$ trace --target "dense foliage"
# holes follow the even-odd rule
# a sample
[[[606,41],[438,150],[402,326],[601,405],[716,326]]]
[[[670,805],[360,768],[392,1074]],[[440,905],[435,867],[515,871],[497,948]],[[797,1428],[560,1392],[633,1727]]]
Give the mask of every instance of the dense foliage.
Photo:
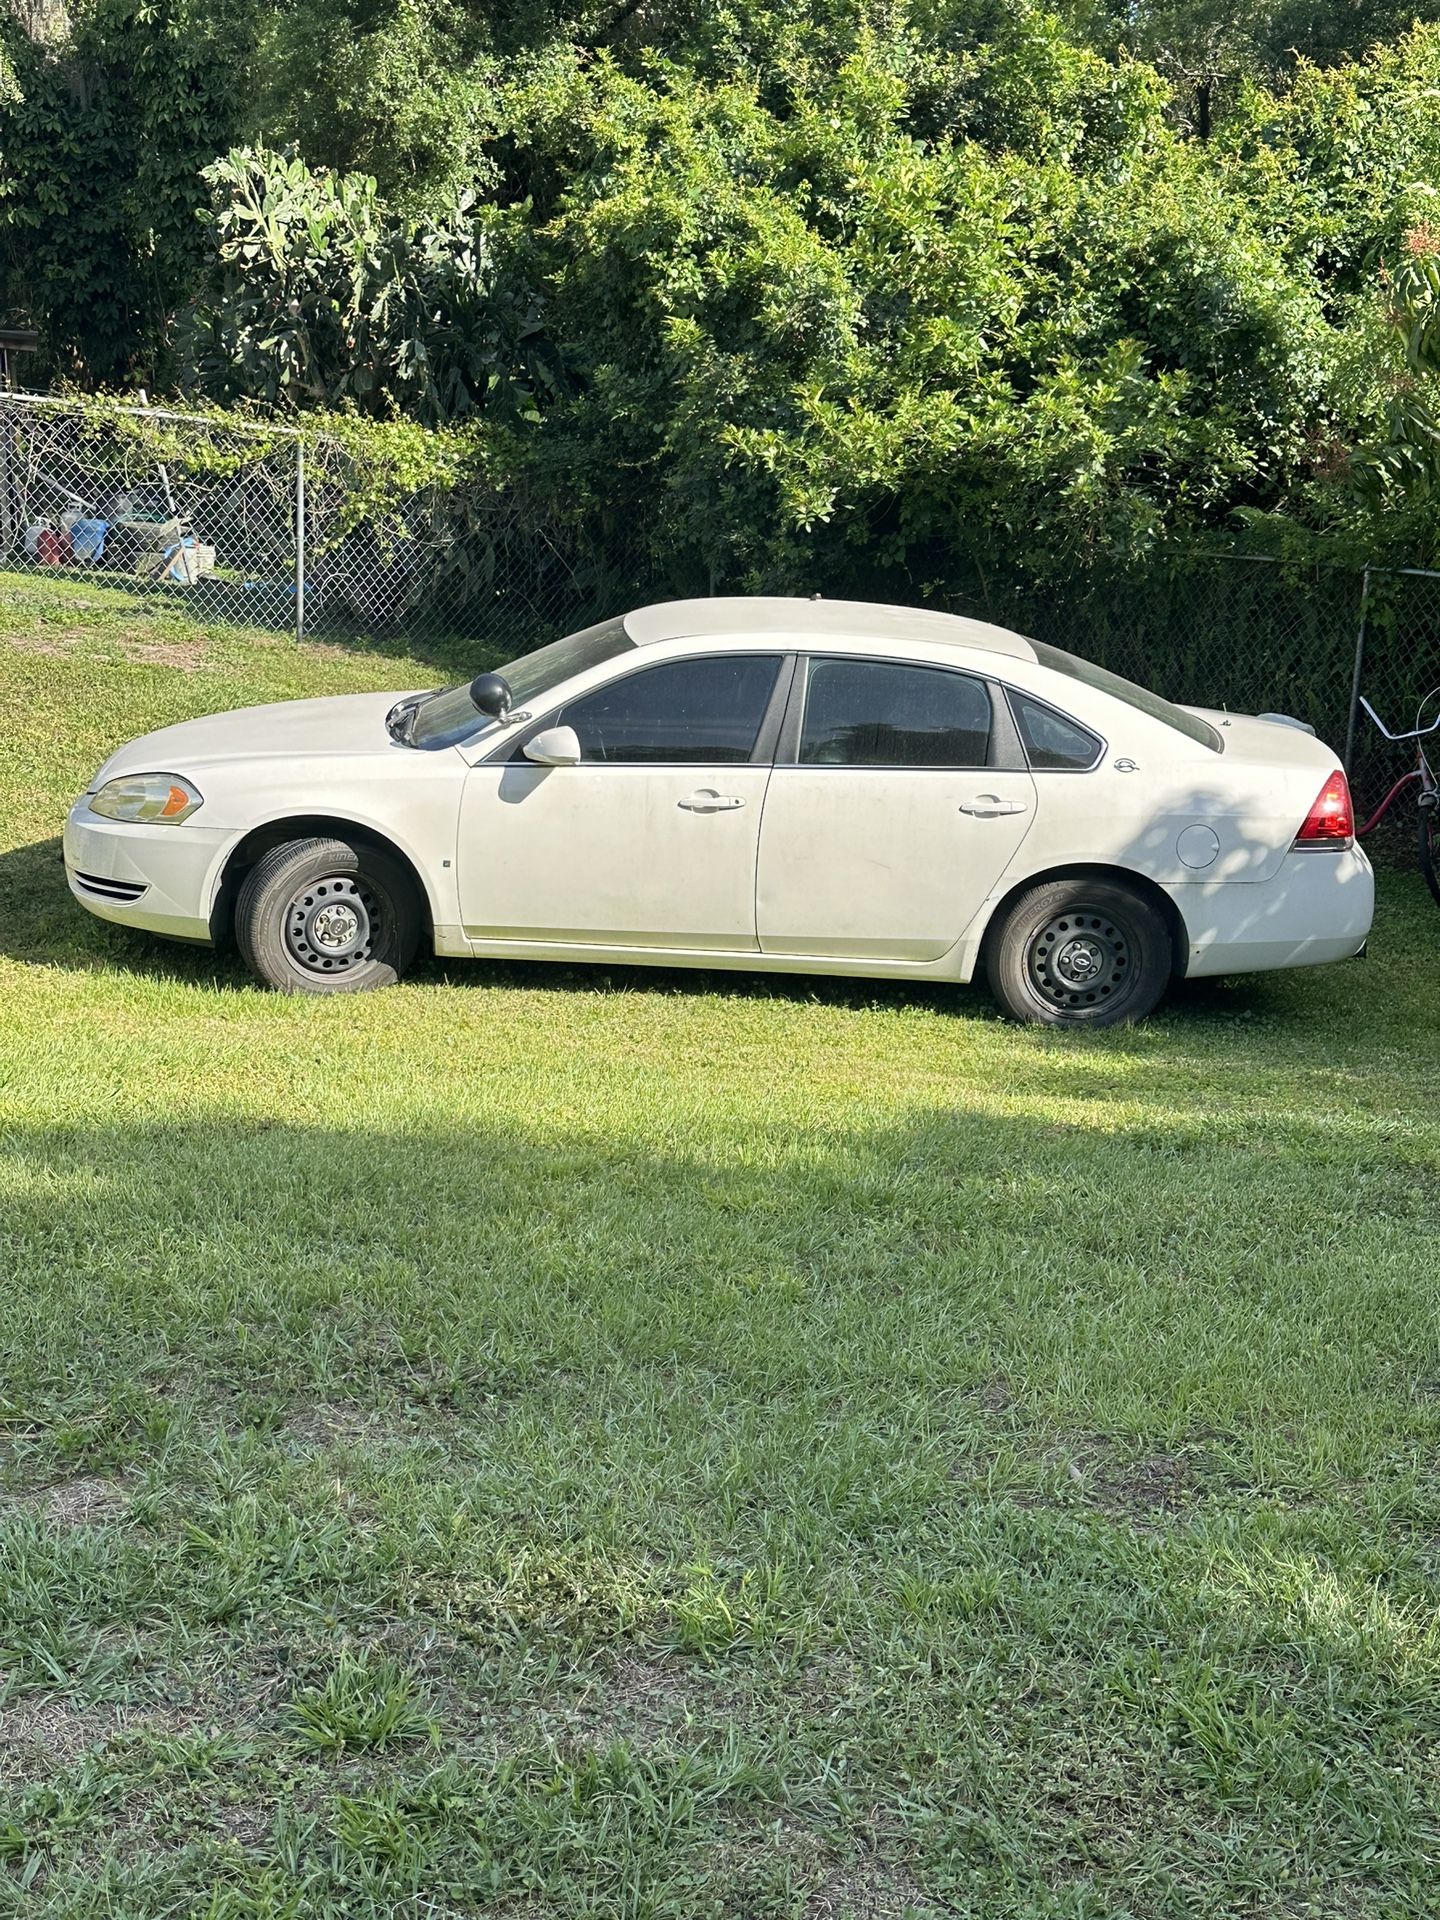
[[[1071,5],[1061,14],[995,0],[811,0],[810,5],[430,0],[223,0],[89,0],[76,14],[8,19],[0,84],[0,304],[44,329],[49,370],[284,410],[313,406],[483,428],[497,471],[558,513],[622,516],[679,585],[1021,578],[1130,564],[1167,536],[1249,525],[1271,543],[1324,540],[1430,558],[1436,367],[1431,213],[1440,181],[1440,30],[1418,29],[1349,60],[1397,22],[1382,6],[1348,11],[1273,7]],[[1332,64],[1290,59],[1297,41]]]
[[[373,178],[312,172],[298,156],[245,150],[218,160],[203,173],[215,196],[212,284],[188,313],[182,348],[194,383],[218,399],[335,406],[349,402],[381,415],[406,414],[432,426],[455,420],[486,402],[503,416],[536,417],[532,395],[518,373],[529,337],[540,331],[533,298],[497,269],[490,235],[464,193],[447,217],[418,223],[381,206]]]
[[[0,8],[0,307],[43,327],[51,370],[114,381],[146,361],[153,370],[165,356],[170,319],[203,268],[202,234],[195,216],[199,170],[239,128],[238,43],[227,0],[202,10],[187,0],[91,0],[69,21],[62,8],[41,4],[24,17]]]

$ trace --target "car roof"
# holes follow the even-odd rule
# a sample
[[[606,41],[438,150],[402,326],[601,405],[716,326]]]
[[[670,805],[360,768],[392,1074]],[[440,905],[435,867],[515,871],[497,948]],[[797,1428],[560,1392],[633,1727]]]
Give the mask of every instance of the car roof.
[[[805,640],[843,637],[905,643],[922,642],[982,650],[1031,661],[1037,658],[1031,643],[1018,634],[986,622],[930,610],[854,601],[753,596],[700,598],[653,604],[625,615],[624,628],[634,644],[641,646],[676,639],[782,634]]]

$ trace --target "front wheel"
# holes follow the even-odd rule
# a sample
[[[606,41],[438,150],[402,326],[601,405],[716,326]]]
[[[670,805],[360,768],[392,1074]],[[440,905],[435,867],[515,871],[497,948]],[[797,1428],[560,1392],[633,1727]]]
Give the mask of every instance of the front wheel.
[[[1168,985],[1174,960],[1170,935],[1162,915],[1150,903],[1122,883],[1078,877],[1039,884],[1019,896],[990,940],[986,977],[1002,1010],[1018,1021],[1099,1028],[1140,1020],[1153,1010]]]
[[[281,991],[325,994],[368,990],[393,984],[413,957],[419,940],[422,917],[413,882],[401,863],[377,847],[333,839],[314,838],[287,842],[266,853],[247,874],[236,903],[235,936],[244,961],[263,982]]]

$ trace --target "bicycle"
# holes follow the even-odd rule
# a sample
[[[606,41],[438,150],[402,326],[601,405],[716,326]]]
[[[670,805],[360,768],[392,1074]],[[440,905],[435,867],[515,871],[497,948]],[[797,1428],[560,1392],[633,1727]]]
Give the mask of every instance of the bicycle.
[[[1440,788],[1421,742],[1440,731],[1440,717],[1426,727],[1419,724],[1426,706],[1440,695],[1439,688],[1422,699],[1416,713],[1417,726],[1408,732],[1394,733],[1387,728],[1367,698],[1361,697],[1360,703],[1385,740],[1395,743],[1416,742],[1416,766],[1396,781],[1369,819],[1357,829],[1357,838],[1363,838],[1378,826],[1401,791],[1414,782],[1419,783],[1417,830],[1419,863],[1431,895],[1440,907]]]

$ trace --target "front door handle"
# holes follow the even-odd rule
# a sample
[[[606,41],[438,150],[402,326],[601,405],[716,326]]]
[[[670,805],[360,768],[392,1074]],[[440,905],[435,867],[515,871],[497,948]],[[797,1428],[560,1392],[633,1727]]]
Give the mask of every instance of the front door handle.
[[[984,818],[1015,815],[1027,811],[1027,803],[1017,800],[1006,800],[992,794],[981,794],[971,801],[960,803],[959,811],[968,815]]]
[[[677,803],[680,808],[701,813],[709,813],[733,810],[743,807],[746,801],[741,797],[722,795],[712,789],[701,789]]]

